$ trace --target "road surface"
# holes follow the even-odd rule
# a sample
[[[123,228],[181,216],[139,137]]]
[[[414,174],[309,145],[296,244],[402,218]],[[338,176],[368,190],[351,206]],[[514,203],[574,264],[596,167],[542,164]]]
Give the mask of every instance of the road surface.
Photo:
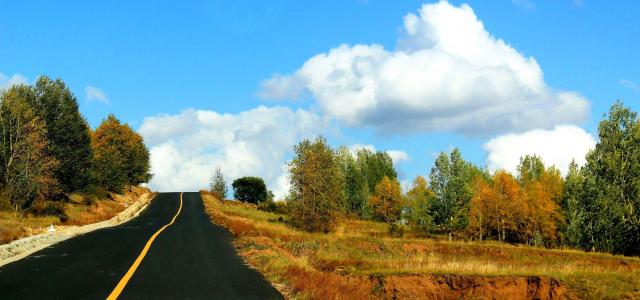
[[[181,202],[181,193],[160,193],[137,218],[118,226],[99,230],[67,240],[37,252],[19,261],[0,267],[0,299],[104,299],[108,297],[123,299],[282,299],[281,295],[259,273],[245,265],[232,246],[230,234],[222,227],[212,224],[205,212],[199,193],[183,193]]]

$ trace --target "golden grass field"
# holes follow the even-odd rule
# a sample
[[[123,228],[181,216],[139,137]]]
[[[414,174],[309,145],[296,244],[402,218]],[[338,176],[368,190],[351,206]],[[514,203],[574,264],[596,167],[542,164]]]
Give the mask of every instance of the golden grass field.
[[[518,296],[521,290],[508,290],[515,289],[531,290],[531,282],[543,282],[535,286],[552,298],[584,298],[601,299],[640,298],[640,258],[564,249],[547,249],[493,242],[479,242],[449,241],[410,237],[389,237],[387,224],[372,221],[342,220],[335,231],[327,234],[302,232],[286,225],[286,216],[258,210],[253,206],[232,201],[220,201],[203,191],[205,206],[213,221],[228,228],[235,235],[235,244],[241,256],[260,271],[290,298],[316,299],[417,298],[416,289],[452,297],[491,298],[497,294]],[[482,286],[471,292],[469,286]]]

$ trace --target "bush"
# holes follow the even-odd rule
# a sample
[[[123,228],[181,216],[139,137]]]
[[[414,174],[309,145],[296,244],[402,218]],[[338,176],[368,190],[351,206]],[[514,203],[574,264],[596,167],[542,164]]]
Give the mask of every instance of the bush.
[[[275,212],[277,208],[277,205],[275,201],[271,200],[268,200],[261,203],[256,207],[260,210],[261,210],[269,212]]]
[[[276,202],[276,208],[275,213],[287,215],[289,215],[290,211],[290,210],[286,202],[284,201],[280,201]]]
[[[44,201],[38,200],[40,201],[35,201],[31,208],[31,212],[36,215],[55,216],[60,216],[64,215],[64,203],[61,201]]]
[[[286,202],[284,201],[275,201],[268,199],[268,200],[263,202],[258,205],[257,209],[261,210],[278,214],[282,214],[287,215],[289,214],[289,209]]]
[[[8,210],[12,209],[11,204],[10,198],[8,196],[5,192],[0,192],[0,210]]]
[[[215,191],[209,191],[210,195],[211,195],[215,198],[220,201],[224,200],[225,198],[221,192]]]
[[[403,237],[407,229],[405,225],[399,225],[395,223],[391,223],[389,228],[388,233],[390,237]]]
[[[530,243],[532,246],[539,247],[544,247],[545,243],[544,242],[544,238],[540,231],[536,230],[533,235],[533,236],[530,241]]]

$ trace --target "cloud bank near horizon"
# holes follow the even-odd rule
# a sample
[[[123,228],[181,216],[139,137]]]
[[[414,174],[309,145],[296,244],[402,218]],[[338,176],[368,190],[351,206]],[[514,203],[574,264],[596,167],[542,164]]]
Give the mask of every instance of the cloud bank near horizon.
[[[260,106],[237,114],[222,114],[215,111],[188,109],[174,115],[162,115],[146,118],[138,131],[144,138],[150,149],[151,159],[151,171],[154,176],[149,184],[151,188],[163,191],[197,190],[208,187],[208,181],[218,165],[223,172],[229,185],[233,179],[244,176],[261,176],[278,198],[288,193],[287,160],[292,150],[292,145],[303,138],[310,138],[322,133],[327,126],[319,116],[304,110],[293,110],[287,107],[270,107]]]

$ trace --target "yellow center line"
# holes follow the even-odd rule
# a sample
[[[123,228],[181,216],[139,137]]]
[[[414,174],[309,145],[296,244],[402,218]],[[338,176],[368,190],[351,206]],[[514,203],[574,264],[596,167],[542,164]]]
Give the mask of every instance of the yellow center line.
[[[175,215],[169,223],[165,225],[153,234],[147,242],[145,246],[130,268],[107,298],[107,300],[113,300],[117,299],[122,292],[142,261],[146,255],[152,244],[158,235],[168,227],[174,223],[179,214],[180,214],[183,202],[182,198],[183,192],[180,195],[180,204],[178,210]]]

